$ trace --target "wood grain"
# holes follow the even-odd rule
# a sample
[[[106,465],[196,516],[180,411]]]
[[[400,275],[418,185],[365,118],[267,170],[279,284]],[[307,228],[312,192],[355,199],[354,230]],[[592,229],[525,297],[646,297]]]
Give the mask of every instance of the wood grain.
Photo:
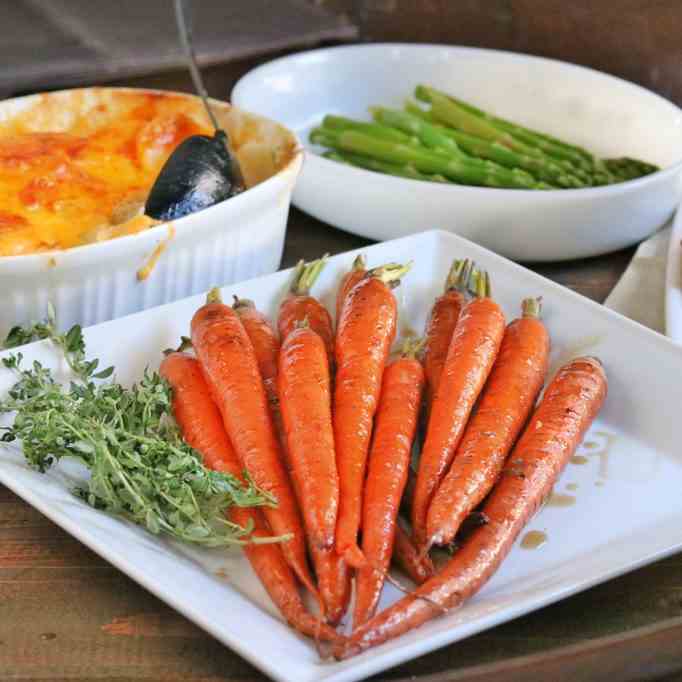
[[[589,0],[486,0],[457,0],[308,0],[332,11],[349,16],[359,29],[361,39],[368,41],[425,42],[463,45],[516,51],[559,59],[595,68],[627,79],[647,87],[680,104],[682,100],[682,72],[678,64],[678,38],[682,25],[682,4],[677,0],[611,0],[604,2]]]

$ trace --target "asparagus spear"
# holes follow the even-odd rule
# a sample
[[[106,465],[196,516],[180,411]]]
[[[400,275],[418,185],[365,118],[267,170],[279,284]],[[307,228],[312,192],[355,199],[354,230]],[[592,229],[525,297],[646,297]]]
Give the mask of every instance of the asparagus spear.
[[[311,142],[338,150],[360,154],[391,163],[403,165],[411,165],[422,173],[441,174],[450,179],[463,184],[526,189],[546,189],[549,185],[537,181],[526,172],[516,169],[510,170],[489,161],[469,160],[446,156],[437,152],[415,146],[380,139],[352,130],[337,131],[321,127],[312,131],[310,136]]]
[[[581,157],[591,162],[594,156],[582,147],[570,144],[540,131],[533,130],[488,113],[451,95],[446,95],[456,104],[470,113],[489,121],[499,128],[511,133],[521,141],[535,146],[552,155],[560,150],[569,153],[571,160]]]
[[[535,177],[560,187],[577,188],[587,186],[579,178],[566,172],[562,167],[549,159],[541,159],[527,156],[495,142],[490,142],[451,128],[446,128],[430,122],[429,114],[413,104],[410,113],[378,107],[371,110],[376,121],[416,135],[427,146],[450,150],[446,142],[450,142],[456,150],[460,150],[470,156],[490,160],[508,168],[521,168]]]
[[[333,115],[327,115],[323,120],[323,127],[334,130],[346,130],[351,129],[383,139],[403,143],[407,143],[414,142],[409,135],[394,128],[375,123],[358,121],[345,117]]]
[[[442,132],[442,127],[438,128],[434,125],[404,112],[383,107],[369,107],[374,119],[378,123],[417,137],[423,145],[430,149],[439,150],[448,154],[462,158],[468,157],[460,149],[456,141]]]
[[[419,100],[431,103],[432,107],[431,114],[435,120],[473,135],[494,142],[498,142],[512,149],[532,155],[538,156],[541,152],[520,142],[507,132],[498,129],[490,122],[480,118],[460,108],[445,95],[429,87],[420,85],[416,88],[415,95]]]
[[[385,162],[361,155],[347,152],[329,151],[322,155],[328,159],[382,173],[417,180],[444,183],[450,182],[444,175],[420,173],[416,168],[408,164],[402,165]]]
[[[434,119],[441,123],[492,142],[496,142],[513,150],[538,159],[553,159],[556,163],[560,163],[569,172],[588,184],[606,184],[611,181],[609,174],[601,167],[593,161],[589,162],[583,158],[576,162],[549,156],[539,148],[524,143],[515,138],[511,133],[497,128],[493,124],[462,109],[448,97],[430,88],[423,86],[418,86],[415,95],[421,100],[431,102],[432,106],[431,113]]]
[[[660,170],[658,166],[652,164],[628,157],[605,159],[604,163],[607,169],[620,181],[625,181],[642,177]]]

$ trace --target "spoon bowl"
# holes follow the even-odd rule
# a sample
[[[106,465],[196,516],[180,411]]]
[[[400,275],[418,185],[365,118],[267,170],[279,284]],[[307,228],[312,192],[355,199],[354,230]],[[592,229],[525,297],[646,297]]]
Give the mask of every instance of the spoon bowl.
[[[145,207],[145,214],[154,219],[163,220],[176,219],[207,208],[242,192],[246,189],[239,163],[231,150],[228,135],[220,126],[210,106],[206,89],[198,67],[193,47],[190,26],[185,13],[185,0],[174,0],[175,14],[179,36],[187,57],[189,70],[197,93],[215,130],[214,136],[194,135],[184,140],[172,153],[161,170],[150,192]]]

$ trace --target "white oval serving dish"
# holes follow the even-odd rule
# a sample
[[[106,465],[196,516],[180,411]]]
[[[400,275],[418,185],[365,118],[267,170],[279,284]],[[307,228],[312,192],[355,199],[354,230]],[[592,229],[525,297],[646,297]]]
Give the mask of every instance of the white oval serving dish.
[[[682,210],[678,209],[672,226],[666,264],[665,295],[665,330],[667,335],[678,344],[682,344]]]
[[[0,257],[0,334],[4,335],[12,325],[29,323],[44,318],[49,300],[55,307],[60,328],[67,328],[74,324],[91,325],[195,294],[215,285],[222,285],[274,272],[280,264],[292,191],[301,168],[302,154],[295,136],[281,125],[214,100],[213,105],[221,123],[231,135],[247,136],[248,142],[239,147],[238,154],[246,175],[254,184],[244,193],[203,211],[130,235],[64,250],[15,256]],[[69,120],[64,113],[77,102],[81,112],[97,105],[98,100],[111,92],[112,88],[91,88],[30,96],[0,102],[0,119],[11,117],[33,105],[40,98],[54,100],[63,120]],[[269,169],[275,148],[287,150],[288,157],[279,170]],[[44,130],[59,130],[64,123],[46,116]]]
[[[306,164],[293,196],[294,204],[320,220],[371,239],[384,240],[434,228],[447,229],[518,261],[562,260],[598,255],[629,246],[648,236],[669,219],[677,203],[682,162],[682,112],[674,104],[641,87],[594,70],[557,61],[501,51],[435,45],[375,44],[321,49],[281,58],[254,69],[237,83],[231,96],[235,105],[272,117],[295,131],[306,147]],[[584,146],[600,157],[634,156],[661,166],[662,170],[644,178],[612,186],[574,190],[530,191],[443,185],[388,176],[322,159],[308,143],[308,132],[329,113],[369,119],[368,107],[374,104],[400,108],[419,83],[431,84],[498,115]]]

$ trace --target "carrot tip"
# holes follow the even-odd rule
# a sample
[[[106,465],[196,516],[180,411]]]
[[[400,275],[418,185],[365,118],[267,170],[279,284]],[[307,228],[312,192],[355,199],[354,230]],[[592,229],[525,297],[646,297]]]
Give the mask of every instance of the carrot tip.
[[[336,643],[333,647],[333,654],[334,658],[340,661],[349,658],[358,654],[362,651],[361,647],[348,641]]]
[[[356,544],[352,546],[348,546],[344,548],[339,548],[339,552],[349,566],[356,569],[361,569],[367,565],[367,561],[364,554]]]

